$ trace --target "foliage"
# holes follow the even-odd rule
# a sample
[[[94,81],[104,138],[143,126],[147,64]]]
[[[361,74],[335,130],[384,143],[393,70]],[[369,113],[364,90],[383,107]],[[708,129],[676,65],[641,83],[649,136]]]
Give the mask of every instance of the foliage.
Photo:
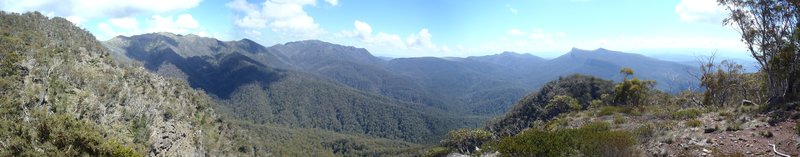
[[[449,132],[447,138],[441,142],[441,145],[458,150],[459,153],[466,154],[470,154],[474,153],[477,148],[493,138],[493,133],[480,129],[459,129]]]
[[[625,79],[620,83],[614,86],[614,102],[619,105],[634,106],[644,104],[650,91],[656,83],[654,81],[650,81],[640,80],[638,78],[628,79],[626,78],[634,72],[629,68],[624,68],[620,71],[626,75]]]
[[[687,109],[683,109],[679,111],[672,113],[672,118],[675,119],[693,119],[700,116],[702,113],[699,109],[695,108],[689,108]]]
[[[0,142],[0,156],[125,156],[160,155],[170,156],[181,151],[174,150],[167,151],[159,145],[165,143],[177,147],[195,148],[194,153],[202,153],[213,156],[229,150],[233,147],[246,143],[237,141],[227,125],[220,121],[209,123],[191,125],[189,117],[203,117],[215,120],[216,114],[209,107],[211,102],[207,96],[188,87],[185,82],[177,82],[161,78],[141,70],[116,64],[109,56],[109,52],[89,33],[63,18],[57,17],[50,18],[37,12],[23,14],[0,12],[0,78]],[[164,120],[162,114],[167,107],[174,109],[169,121]],[[194,133],[201,132],[216,136],[205,136]],[[203,155],[201,154],[180,154],[184,155]],[[157,131],[150,128],[157,128],[162,131]],[[163,137],[167,139],[149,137]]]
[[[797,57],[800,52],[798,45],[800,45],[800,26],[800,16],[796,16],[800,9],[800,3],[790,0],[717,0],[721,5],[726,7],[731,13],[729,17],[725,19],[724,23],[737,26],[741,33],[743,42],[747,45],[748,50],[753,58],[756,59],[761,66],[761,71],[765,73],[770,105],[798,100],[798,95],[800,95],[800,57]]]
[[[712,55],[702,62],[701,67],[700,85],[704,88],[702,104],[707,105],[714,105],[718,106],[733,105],[743,103],[742,101],[748,100],[746,101],[762,102],[765,93],[762,85],[763,80],[759,79],[759,73],[753,74],[742,74],[742,65],[737,64],[728,60],[724,60],[718,63],[715,62],[715,56]]]
[[[637,136],[640,143],[644,143],[648,141],[653,137],[655,136],[655,132],[654,127],[650,124],[643,124],[645,125],[641,125],[638,127],[633,131],[636,136]]]
[[[521,100],[502,118],[490,123],[486,129],[498,135],[503,136],[515,135],[523,129],[531,126],[532,122],[539,120],[547,121],[562,113],[568,112],[570,108],[577,109],[579,104],[580,109],[587,108],[592,100],[596,100],[601,99],[602,95],[606,95],[611,93],[612,82],[607,80],[600,79],[595,77],[575,74],[567,77],[563,77],[545,84],[540,90],[525,97]]]
[[[421,156],[426,157],[444,157],[451,153],[452,149],[447,147],[433,147],[424,154]]]
[[[625,107],[613,106],[604,106],[600,108],[598,112],[598,115],[601,116],[613,115],[613,114],[625,111],[626,109]]]
[[[690,119],[685,122],[686,126],[693,127],[699,127],[703,125],[703,122],[699,120],[695,119]]]
[[[620,115],[615,115],[614,118],[613,123],[616,124],[624,124],[626,122],[625,117],[624,117]]]
[[[362,134],[333,132],[328,130],[308,128],[292,128],[278,125],[268,124],[256,124],[246,121],[234,120],[230,122],[240,127],[242,131],[246,131],[247,139],[253,144],[243,148],[247,152],[255,152],[258,154],[271,154],[274,156],[412,156],[424,153],[418,144],[383,138],[376,138],[372,136],[367,136]]]
[[[515,136],[503,138],[496,144],[496,148],[501,154],[509,156],[633,156],[633,145],[636,143],[631,133],[620,131],[609,131],[609,123],[601,122],[597,122],[588,124],[578,129],[569,129],[553,131],[551,132],[532,129],[521,133]]]
[[[566,112],[575,111],[581,110],[582,108],[581,104],[579,104],[578,100],[566,95],[557,95],[550,100],[544,108],[550,116],[555,116],[551,114],[555,114],[564,113]]]

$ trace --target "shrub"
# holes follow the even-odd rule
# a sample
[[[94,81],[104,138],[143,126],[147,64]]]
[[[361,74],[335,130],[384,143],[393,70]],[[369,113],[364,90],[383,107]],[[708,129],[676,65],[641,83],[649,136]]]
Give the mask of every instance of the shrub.
[[[443,157],[448,155],[452,150],[451,148],[445,147],[434,147],[427,151],[423,155],[423,157]]]
[[[619,105],[625,105],[630,106],[635,105],[639,105],[643,104],[647,97],[649,92],[653,87],[656,83],[653,81],[645,80],[641,80],[637,78],[629,79],[627,78],[633,75],[633,70],[629,68],[621,68],[620,73],[624,75],[623,81],[618,84],[614,86],[614,102]]]
[[[604,116],[611,115],[618,112],[622,110],[621,107],[615,106],[605,106],[601,107],[598,113],[599,116]]]
[[[652,125],[648,124],[646,124],[638,127],[634,130],[634,134],[638,136],[639,142],[643,143],[650,140],[655,134],[655,132]]]
[[[475,152],[475,148],[492,139],[493,135],[492,133],[481,129],[461,129],[453,131],[448,133],[448,138],[442,141],[442,145],[458,150],[459,153],[466,154],[471,154]]]
[[[800,135],[800,121],[796,121],[795,130],[798,135]]]
[[[625,117],[624,117],[620,115],[615,115],[614,118],[614,124],[624,124],[626,122]]]
[[[633,152],[632,146],[636,143],[631,133],[623,131],[609,131],[610,124],[605,122],[594,122],[577,129],[568,129],[555,131],[529,130],[522,133],[516,136],[504,138],[498,142],[497,149],[501,154],[511,156],[632,156]]]
[[[770,131],[760,131],[759,134],[760,135],[764,137],[769,138],[773,137],[775,135]]]
[[[695,108],[689,108],[691,109],[686,109],[675,112],[672,114],[672,118],[677,119],[693,119],[699,117],[702,113],[701,111]]]
[[[693,127],[698,127],[702,125],[704,123],[701,121],[696,119],[692,119],[687,121],[686,122],[686,126]]]
[[[554,117],[561,113],[565,113],[571,111],[575,111],[583,109],[577,99],[571,97],[566,95],[558,95],[553,98],[553,99],[549,100],[545,108],[546,109],[549,116]]]
[[[737,121],[732,121],[732,124],[728,126],[727,125],[726,131],[736,131],[741,130],[741,127],[742,123]]]

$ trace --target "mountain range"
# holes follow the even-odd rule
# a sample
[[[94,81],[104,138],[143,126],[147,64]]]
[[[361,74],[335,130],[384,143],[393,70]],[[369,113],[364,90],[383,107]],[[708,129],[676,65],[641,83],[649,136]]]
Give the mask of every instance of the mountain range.
[[[314,40],[292,42],[265,47],[251,40],[225,41],[205,37],[167,33],[152,33],[127,37],[121,36],[100,42],[62,18],[48,18],[38,13],[10,14],[3,13],[0,33],[4,51],[0,56],[3,60],[0,99],[5,104],[21,105],[2,105],[3,126],[13,126],[10,131],[0,133],[6,139],[3,145],[14,150],[37,150],[27,148],[40,147],[50,150],[94,150],[93,155],[126,153],[156,155],[184,154],[207,155],[252,155],[261,154],[330,156],[335,155],[351,155],[362,156],[414,154],[419,145],[437,143],[448,132],[455,129],[480,127],[485,122],[506,112],[524,96],[542,86],[546,82],[577,73],[613,80],[620,80],[619,68],[628,67],[636,70],[635,76],[658,81],[661,90],[674,90],[691,87],[690,77],[693,67],[634,54],[601,49],[593,50],[574,49],[565,55],[552,59],[544,59],[533,55],[508,52],[485,56],[439,58],[435,57],[383,58],[374,56],[366,49]],[[37,137],[32,143],[20,142],[29,137],[20,132],[29,132]],[[64,144],[63,140],[83,140],[75,144]],[[35,153],[10,151],[12,155]],[[95,140],[101,137],[112,139],[105,142]],[[525,124],[511,121],[513,125]]]
[[[524,95],[534,90],[547,81],[575,73],[590,75],[612,80],[620,80],[619,68],[628,67],[636,70],[636,77],[658,81],[659,89],[674,91],[691,87],[691,73],[696,72],[696,68],[682,64],[655,59],[636,54],[613,51],[604,49],[590,50],[574,49],[565,55],[549,60],[532,55],[507,52],[494,55],[461,58],[455,57],[446,58],[424,57],[384,59],[374,56],[366,49],[334,44],[316,40],[299,41],[265,47],[247,39],[236,41],[224,41],[192,35],[180,35],[168,33],[152,33],[128,37],[120,36],[103,42],[117,59],[143,65],[148,70],[161,75],[186,80],[192,87],[206,91],[223,103],[221,110],[234,117],[259,124],[275,124],[288,127],[315,128],[346,133],[363,134],[384,138],[426,143],[434,142],[449,130],[461,127],[475,127],[487,119],[505,112]]]

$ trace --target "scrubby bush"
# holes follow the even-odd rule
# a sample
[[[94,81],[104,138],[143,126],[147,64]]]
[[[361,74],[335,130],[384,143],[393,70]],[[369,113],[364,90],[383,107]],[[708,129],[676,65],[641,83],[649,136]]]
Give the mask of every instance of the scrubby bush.
[[[454,131],[449,132],[447,138],[440,143],[443,145],[452,148],[463,154],[471,154],[475,152],[476,148],[482,145],[493,138],[493,133],[480,129],[459,129]]]
[[[613,124],[624,124],[626,122],[625,117],[624,117],[620,115],[615,115],[614,118],[613,122],[615,123]]]
[[[685,109],[672,113],[672,118],[675,119],[691,119],[699,117],[702,113],[699,109],[693,108],[688,108],[690,109]]]
[[[618,105],[622,105],[631,106],[644,104],[649,92],[653,87],[656,83],[653,81],[645,80],[641,80],[637,78],[629,79],[627,78],[633,75],[633,71],[629,68],[623,68],[620,72],[625,76],[622,82],[614,86],[614,102]]]
[[[582,109],[582,107],[577,100],[569,96],[565,95],[558,95],[552,98],[545,107],[545,108],[550,116],[555,116],[561,113],[572,111],[576,111]]]
[[[448,155],[452,150],[451,148],[445,147],[434,147],[427,151],[421,156],[426,157],[443,157]]]
[[[588,123],[579,129],[568,129],[553,131],[547,131],[532,129],[524,132],[516,136],[504,138],[497,143],[496,147],[501,154],[511,156],[630,156],[634,155],[632,146],[636,143],[631,133],[623,131],[609,131],[610,124],[603,122]]]
[[[639,140],[639,142],[641,142],[643,143],[650,140],[654,135],[655,137],[655,131],[652,125],[648,124],[644,124],[646,125],[641,125],[634,130],[634,134],[636,134]]]
[[[703,122],[699,120],[695,119],[692,119],[685,122],[686,126],[693,127],[698,127],[703,125]]]

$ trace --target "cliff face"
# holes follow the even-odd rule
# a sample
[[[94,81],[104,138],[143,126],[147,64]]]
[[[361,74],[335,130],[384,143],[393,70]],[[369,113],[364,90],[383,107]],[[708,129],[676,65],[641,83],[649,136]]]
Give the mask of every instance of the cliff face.
[[[0,88],[0,152],[0,156],[32,155],[37,156],[113,155],[182,156],[196,156],[243,155],[234,150],[246,147],[227,122],[223,121],[211,107],[213,100],[203,93],[192,89],[182,81],[168,79],[152,74],[141,68],[123,66],[115,63],[107,50],[90,34],[62,18],[49,18],[37,13],[16,14],[0,12]]]

